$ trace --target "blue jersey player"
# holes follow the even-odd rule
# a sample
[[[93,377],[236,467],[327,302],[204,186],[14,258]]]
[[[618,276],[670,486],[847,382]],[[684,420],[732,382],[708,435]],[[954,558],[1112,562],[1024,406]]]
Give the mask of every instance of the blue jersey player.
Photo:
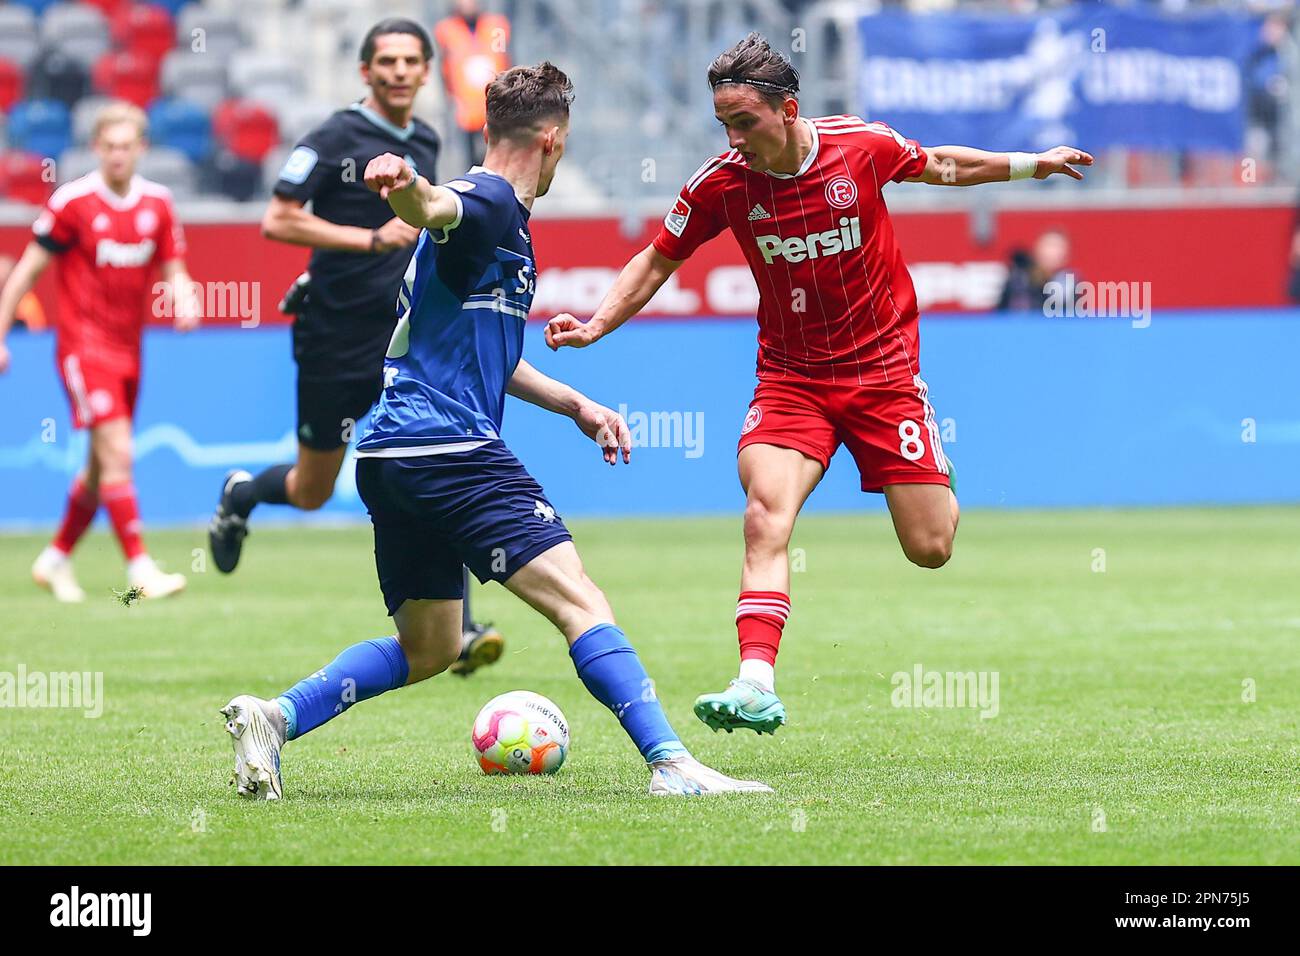
[[[282,797],[280,754],[283,746],[363,701],[439,674],[458,658],[461,641],[462,564],[483,581],[497,580],[552,622],[566,638],[578,675],[591,694],[612,710],[649,765],[651,795],[771,791],[762,783],[733,780],[692,759],[667,721],[650,680],[598,587],[588,578],[568,532],[547,495],[499,437],[506,393],[569,418],[600,445],[606,461],[630,460],[630,435],[619,415],[521,361],[523,334],[536,280],[528,217],[535,198],[547,192],[564,151],[573,86],[557,67],[544,63],[505,71],[488,86],[486,163],[439,187],[416,175],[402,158],[387,153],[370,161],[364,179],[404,221],[422,230],[397,302],[401,315],[385,358],[383,390],[370,426],[358,442],[357,485],[373,522],[378,577],[397,634],[354,644],[321,669],[271,700],[239,695],[222,708],[235,750],[235,780],[239,795],[269,800]]]

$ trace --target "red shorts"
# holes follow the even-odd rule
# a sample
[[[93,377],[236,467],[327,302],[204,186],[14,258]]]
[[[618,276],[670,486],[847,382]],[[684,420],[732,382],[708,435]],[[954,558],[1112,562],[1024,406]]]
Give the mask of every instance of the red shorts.
[[[67,353],[59,356],[59,370],[72,407],[74,427],[79,428],[93,427],[103,422],[122,417],[133,418],[140,380],[139,364],[88,358],[77,353]]]
[[[831,458],[842,443],[848,447],[856,462],[864,492],[881,492],[886,485],[901,483],[949,484],[948,467],[925,384],[917,375],[909,388],[890,386],[863,386],[804,381],[759,382],[741,431],[738,450],[752,444],[767,444],[797,450],[828,468]]]

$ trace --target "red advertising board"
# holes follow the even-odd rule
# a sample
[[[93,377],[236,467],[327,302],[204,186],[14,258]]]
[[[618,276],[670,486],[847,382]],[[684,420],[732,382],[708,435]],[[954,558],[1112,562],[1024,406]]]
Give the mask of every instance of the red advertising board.
[[[1200,208],[1015,210],[995,213],[983,224],[966,212],[907,212],[894,215],[896,230],[915,281],[922,309],[931,312],[980,312],[995,305],[1012,250],[1029,248],[1037,236],[1049,229],[1063,230],[1071,240],[1071,267],[1079,277],[1094,282],[1150,283],[1150,304],[1154,309],[1226,306],[1264,306],[1287,304],[1288,253],[1296,211],[1286,205]],[[275,308],[285,288],[305,266],[307,250],[263,239],[255,223],[188,224],[190,272],[204,285],[209,322],[223,324],[284,322]],[[644,222],[640,231],[630,235],[615,218],[542,219],[533,222],[534,243],[539,255],[539,277],[533,317],[543,318],[560,311],[590,315],[624,262],[645,246],[658,228],[658,221]],[[673,278],[646,310],[646,316],[753,315],[757,298],[756,286],[733,238],[725,234],[702,248]],[[30,234],[24,227],[0,227],[0,254],[18,255]],[[46,277],[37,292],[52,315],[53,283]]]

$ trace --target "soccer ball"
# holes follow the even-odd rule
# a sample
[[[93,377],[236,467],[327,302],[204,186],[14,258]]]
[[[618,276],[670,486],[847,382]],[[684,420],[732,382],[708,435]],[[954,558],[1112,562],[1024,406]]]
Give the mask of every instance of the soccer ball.
[[[472,744],[479,766],[485,774],[536,774],[557,772],[566,757],[569,744],[569,734],[567,722],[557,706],[546,697],[529,691],[512,691],[493,698],[479,712],[472,730]]]

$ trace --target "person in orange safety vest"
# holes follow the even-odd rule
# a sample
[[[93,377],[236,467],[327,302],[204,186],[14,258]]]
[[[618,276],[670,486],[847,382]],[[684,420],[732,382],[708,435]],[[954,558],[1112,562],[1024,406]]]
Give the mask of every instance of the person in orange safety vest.
[[[478,0],[456,0],[454,13],[435,25],[435,40],[442,51],[442,73],[447,92],[455,105],[456,124],[465,134],[470,163],[474,165],[481,163],[486,147],[483,132],[486,119],[485,89],[498,73],[510,67],[507,51],[510,31],[510,23],[503,15],[481,12]]]

